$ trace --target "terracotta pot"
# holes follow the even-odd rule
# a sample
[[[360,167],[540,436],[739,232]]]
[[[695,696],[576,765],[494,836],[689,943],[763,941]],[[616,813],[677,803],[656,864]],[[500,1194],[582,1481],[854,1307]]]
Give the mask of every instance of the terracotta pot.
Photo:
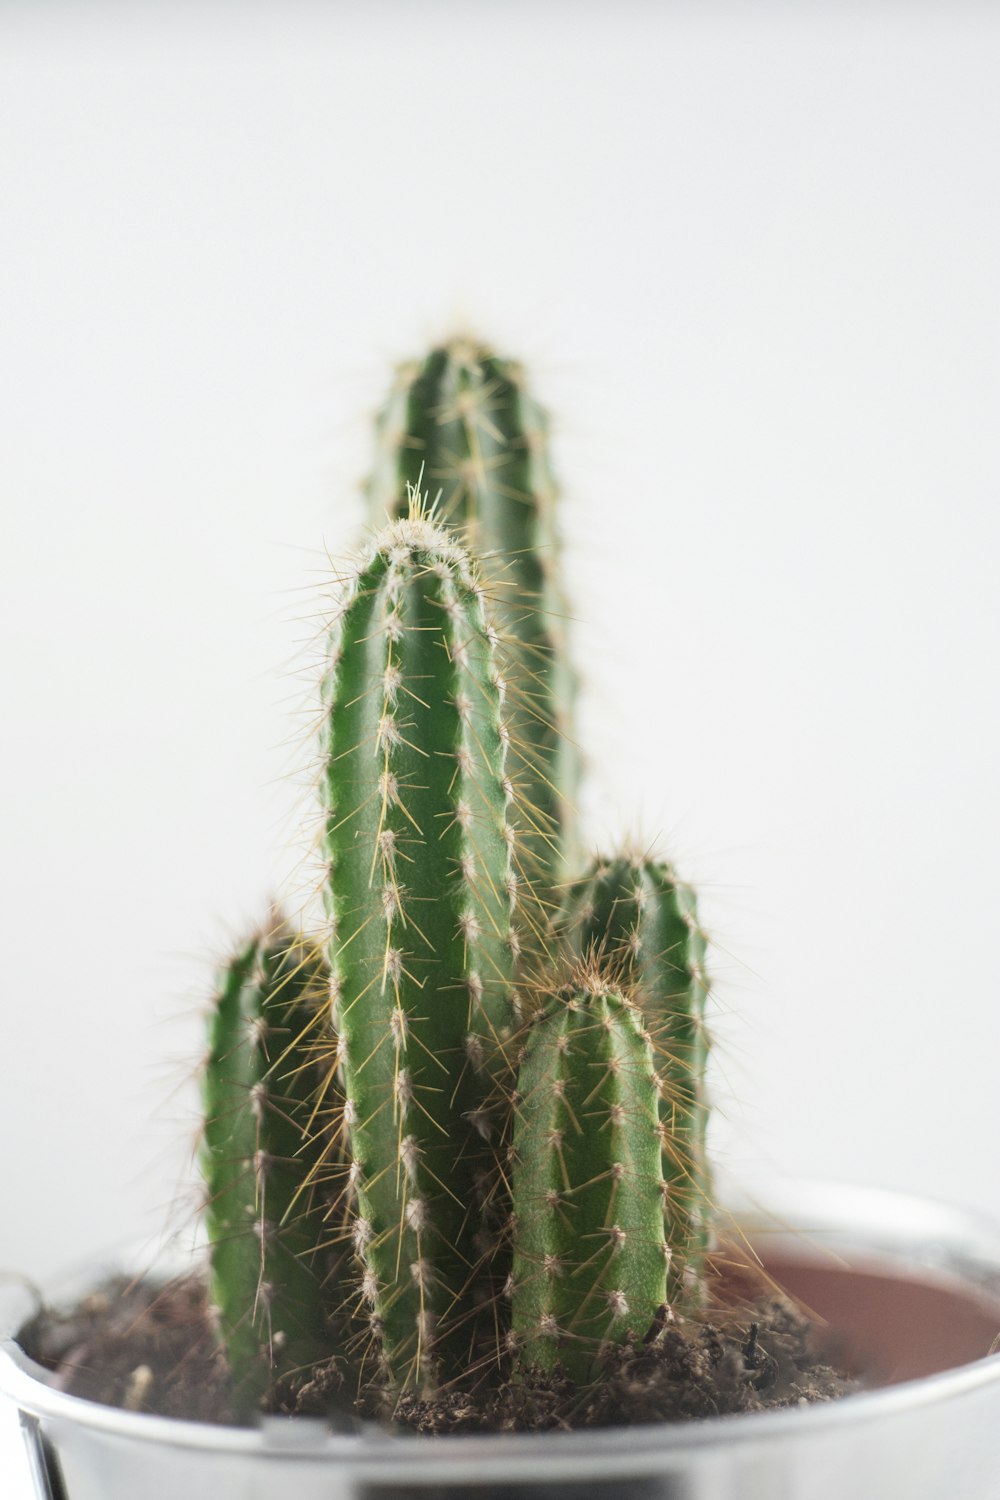
[[[733,1213],[769,1273],[823,1319],[818,1338],[863,1375],[867,1389],[829,1404],[685,1424],[519,1437],[428,1438],[332,1434],[321,1422],[268,1420],[257,1430],[230,1429],[128,1413],[57,1393],[10,1339],[0,1347],[0,1394],[9,1469],[19,1475],[8,1500],[280,1500],[613,1500],[887,1500],[996,1500],[1000,1486],[1000,1354],[989,1352],[1000,1331],[1000,1232],[973,1217],[915,1199],[863,1189],[803,1184],[769,1195],[766,1215],[744,1203]],[[29,1309],[10,1300],[6,1326],[14,1331]]]

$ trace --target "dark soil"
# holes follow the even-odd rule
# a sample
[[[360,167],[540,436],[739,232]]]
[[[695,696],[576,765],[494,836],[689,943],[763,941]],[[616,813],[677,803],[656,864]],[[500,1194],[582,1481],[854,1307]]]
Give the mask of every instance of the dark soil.
[[[493,1392],[465,1396],[444,1394],[430,1401],[403,1396],[394,1414],[396,1421],[422,1432],[542,1431],[683,1420],[806,1404],[831,1399],[857,1389],[857,1382],[820,1362],[810,1347],[811,1324],[783,1297],[773,1296],[755,1305],[748,1321],[665,1322],[651,1329],[645,1342],[611,1349],[606,1357],[599,1380],[584,1389],[554,1371],[533,1370],[499,1384]]]
[[[195,1278],[156,1283],[115,1278],[93,1289],[79,1304],[65,1311],[42,1310],[20,1331],[19,1340],[26,1353],[56,1373],[54,1383],[63,1390],[100,1403],[176,1417],[226,1423],[232,1419],[227,1367],[213,1334],[204,1288]]]
[[[325,1417],[342,1430],[389,1418],[399,1425],[426,1433],[522,1432],[682,1420],[825,1401],[856,1389],[856,1382],[823,1363],[816,1355],[813,1325],[785,1298],[771,1291],[733,1307],[717,1305],[703,1321],[675,1321],[665,1313],[641,1342],[609,1350],[599,1381],[581,1388],[558,1370],[532,1370],[486,1382],[481,1375],[467,1390],[447,1390],[429,1400],[407,1394],[387,1413],[384,1393],[372,1388],[357,1394],[355,1384],[344,1377],[344,1361],[337,1358],[277,1392],[276,1411]],[[23,1329],[19,1339],[28,1354],[51,1370],[58,1387],[90,1400],[134,1410],[217,1423],[236,1421],[225,1362],[217,1347],[203,1283],[192,1276],[167,1283],[108,1281],[67,1312],[42,1311]]]

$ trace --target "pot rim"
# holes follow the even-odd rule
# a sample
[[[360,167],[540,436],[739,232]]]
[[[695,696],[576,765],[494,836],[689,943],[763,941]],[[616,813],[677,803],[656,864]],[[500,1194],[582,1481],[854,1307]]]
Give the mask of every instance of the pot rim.
[[[929,1376],[801,1407],[728,1415],[683,1423],[660,1423],[566,1433],[445,1435],[435,1438],[373,1426],[358,1433],[336,1433],[321,1419],[266,1417],[257,1428],[240,1428],[124,1411],[52,1389],[43,1371],[0,1326],[0,1396],[10,1397],[28,1414],[54,1423],[81,1424],[120,1440],[310,1463],[333,1463],[370,1481],[395,1482],[475,1481],[488,1465],[502,1464],[508,1477],[582,1473],[596,1477],[620,1472],[624,1457],[632,1474],[656,1472],[665,1461],[711,1448],[739,1449],[741,1445],[837,1431],[961,1397],[1000,1382],[1000,1351]],[[1000,1296],[1000,1228],[984,1216],[906,1194],[847,1184],[802,1181],[770,1186],[763,1194],[740,1192],[739,1202],[728,1210],[758,1241],[768,1234],[834,1251],[846,1245],[863,1250],[866,1263],[906,1264],[923,1274],[958,1278],[977,1294]],[[770,1207],[765,1215],[755,1205],[763,1199]]]

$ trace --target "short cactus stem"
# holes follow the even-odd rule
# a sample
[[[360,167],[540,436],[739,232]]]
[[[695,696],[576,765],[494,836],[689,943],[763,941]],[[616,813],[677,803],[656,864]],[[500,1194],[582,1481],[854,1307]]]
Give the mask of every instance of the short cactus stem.
[[[206,1188],[205,1222],[210,1246],[210,1290],[240,1409],[248,1413],[267,1398],[277,1378],[304,1371],[327,1355],[323,1244],[327,1238],[319,1179],[324,1168],[323,1128],[317,1121],[317,1102],[323,1095],[322,1063],[329,1012],[329,982],[322,955],[279,921],[250,938],[221,971],[210,1020],[209,1053],[203,1079],[204,1130],[200,1161]]]
[[[585,876],[569,887],[558,926],[562,945],[574,961],[594,957],[629,986],[653,1041],[661,1090],[660,1117],[664,1132],[664,1168],[667,1233],[672,1252],[668,1289],[674,1304],[689,1309],[701,1301],[703,1261],[709,1243],[711,1186],[705,1146],[708,1112],[705,1084],[708,1041],[704,1015],[709,986],[705,969],[707,941],[698,919],[696,895],[668,865],[649,858],[621,857],[595,861]]]
[[[519,1078],[514,1131],[512,1329],[515,1356],[524,1365],[561,1366],[580,1383],[593,1379],[603,1347],[645,1335],[667,1296],[667,1247],[664,1225],[656,1075],[652,1050],[638,1011],[621,994],[584,975],[581,988],[554,1000],[530,1027]]]
[[[504,770],[506,736],[493,642],[478,581],[466,552],[415,503],[410,515],[385,529],[349,584],[333,636],[325,679],[324,760],[328,908],[333,930],[330,949],[354,1196],[352,1233],[363,1284],[390,1384],[398,1391],[452,1378],[467,1365],[478,1315],[473,1287],[485,1256],[477,1200],[492,1125],[487,1105],[495,1076],[505,1069],[514,1020],[511,986],[516,889],[510,788]]]
[[[370,511],[377,525],[388,515],[406,515],[409,486],[420,485],[437,501],[438,514],[482,560],[494,619],[502,640],[511,744],[507,770],[517,788],[523,845],[533,882],[543,885],[562,878],[573,836],[580,760],[571,729],[575,684],[566,648],[567,608],[558,575],[558,539],[554,521],[555,486],[548,455],[548,418],[528,392],[522,367],[468,338],[457,338],[398,370],[396,385],[379,418],[376,464],[369,486]]]

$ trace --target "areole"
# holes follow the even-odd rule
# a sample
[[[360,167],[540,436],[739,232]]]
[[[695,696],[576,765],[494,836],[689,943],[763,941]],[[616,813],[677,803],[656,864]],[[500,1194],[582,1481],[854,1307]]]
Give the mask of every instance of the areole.
[[[255,1429],[227,1428],[128,1413],[79,1400],[55,1390],[12,1340],[30,1300],[7,1289],[0,1307],[0,1458],[17,1477],[7,1500],[279,1500],[590,1500],[844,1500],[886,1500],[994,1500],[1000,1484],[1000,1353],[988,1353],[1000,1328],[1000,1229],[970,1215],[904,1196],[870,1189],[805,1183],[767,1191],[768,1212],[738,1203],[732,1211],[771,1274],[823,1318],[842,1349],[877,1385],[826,1405],[683,1424],[521,1437],[417,1438],[378,1431],[346,1434],[307,1420],[272,1420]]]

